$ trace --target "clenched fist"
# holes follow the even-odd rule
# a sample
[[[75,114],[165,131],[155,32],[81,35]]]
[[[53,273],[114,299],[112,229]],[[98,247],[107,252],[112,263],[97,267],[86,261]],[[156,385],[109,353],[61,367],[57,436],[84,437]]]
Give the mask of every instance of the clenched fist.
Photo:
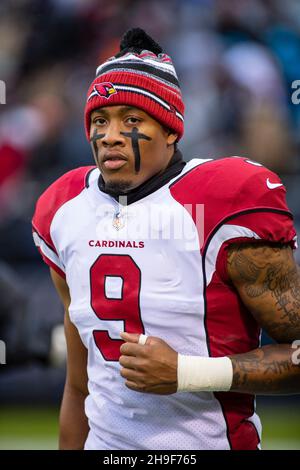
[[[149,336],[145,345],[138,344],[140,334],[121,333],[121,337],[125,342],[120,349],[121,354],[119,362],[122,367],[120,373],[122,377],[126,379],[125,385],[132,390],[140,392],[159,394],[171,394],[177,392],[177,360],[178,354],[165,342],[159,338]]]

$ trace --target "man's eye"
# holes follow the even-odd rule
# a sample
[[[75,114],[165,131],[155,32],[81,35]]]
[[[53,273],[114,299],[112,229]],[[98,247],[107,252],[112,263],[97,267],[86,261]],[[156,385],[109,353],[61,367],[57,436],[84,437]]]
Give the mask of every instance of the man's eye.
[[[99,125],[104,125],[106,121],[105,120],[104,118],[98,118],[100,117],[96,118],[93,120],[93,122],[94,124]]]
[[[141,122],[142,121],[138,118],[134,117],[130,117],[128,118],[127,118],[126,122],[130,124],[137,124]]]

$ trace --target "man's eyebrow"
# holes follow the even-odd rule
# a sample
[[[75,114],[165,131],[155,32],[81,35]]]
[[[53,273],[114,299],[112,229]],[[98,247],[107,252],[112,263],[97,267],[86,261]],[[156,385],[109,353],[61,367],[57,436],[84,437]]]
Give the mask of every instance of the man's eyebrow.
[[[133,112],[143,111],[138,108],[133,106],[122,106],[118,114],[123,115],[129,112],[135,111]],[[91,114],[91,116],[94,115],[101,115],[105,117],[106,117],[109,115],[108,111],[104,108],[100,108],[98,109],[94,109]]]
[[[97,109],[94,109],[91,114],[91,115],[96,114],[98,114],[107,115],[107,111],[101,108]]]
[[[132,111],[142,111],[138,108],[133,106],[125,106],[121,109],[121,113],[125,114],[126,113]]]

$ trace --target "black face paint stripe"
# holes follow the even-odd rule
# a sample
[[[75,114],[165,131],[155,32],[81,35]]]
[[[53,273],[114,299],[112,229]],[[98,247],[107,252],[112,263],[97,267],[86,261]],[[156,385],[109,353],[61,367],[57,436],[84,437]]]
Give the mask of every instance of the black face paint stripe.
[[[144,134],[138,132],[138,128],[134,127],[131,132],[120,132],[120,134],[130,138],[132,139],[132,145],[133,151],[135,158],[135,171],[137,174],[140,170],[140,160],[141,160],[140,156],[139,143],[139,139],[142,139],[150,141],[153,139]]]
[[[95,127],[93,135],[90,140],[91,144],[94,151],[94,157],[97,164],[98,154],[98,150],[96,142],[99,139],[103,138],[106,135],[104,134],[97,134],[97,130]]]

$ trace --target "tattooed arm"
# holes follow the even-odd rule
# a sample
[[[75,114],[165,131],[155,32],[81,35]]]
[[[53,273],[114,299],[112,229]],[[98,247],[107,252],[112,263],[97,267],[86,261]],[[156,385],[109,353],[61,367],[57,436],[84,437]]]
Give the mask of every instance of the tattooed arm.
[[[300,277],[292,255],[291,249],[287,246],[253,245],[231,246],[228,257],[228,271],[231,281],[237,290],[242,301],[251,312],[257,321],[277,342],[286,344],[269,345],[246,353],[230,356],[233,367],[233,381],[230,391],[258,394],[275,394],[300,393],[300,365],[295,364],[300,360],[300,351],[293,349],[291,343],[296,339],[300,339]],[[125,385],[134,391],[162,394],[176,393],[178,384],[178,353],[161,339],[152,336],[148,337],[146,345],[139,344],[139,334],[122,333],[122,338],[126,342],[120,347],[121,355],[119,362],[121,366],[121,376],[126,379]]]
[[[229,249],[228,258],[228,274],[240,297],[246,307],[250,310],[260,326],[275,340],[279,343],[286,343],[265,346],[247,353],[231,356],[234,375],[231,390],[240,392],[269,394],[300,393],[300,365],[297,365],[295,359],[297,355],[291,344],[295,340],[300,340],[300,271],[294,261],[291,247],[284,245],[260,245],[248,244],[246,245],[234,245]]]

